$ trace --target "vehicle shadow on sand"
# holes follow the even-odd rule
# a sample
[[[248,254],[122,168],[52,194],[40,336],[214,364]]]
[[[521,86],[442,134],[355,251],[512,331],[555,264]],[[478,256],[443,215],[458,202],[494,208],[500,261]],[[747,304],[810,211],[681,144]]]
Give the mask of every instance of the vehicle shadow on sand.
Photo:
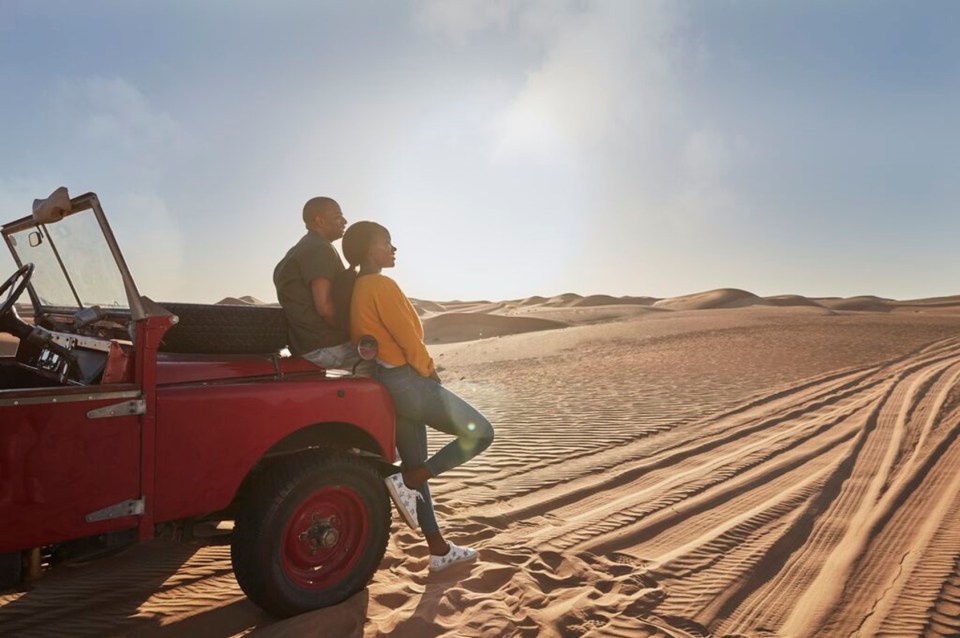
[[[205,546],[154,541],[133,546],[116,555],[78,565],[61,565],[18,591],[0,592],[0,636],[72,636],[76,637],[133,636],[140,638],[171,638],[185,636],[227,637],[242,634],[264,638],[288,638],[317,635],[318,627],[326,635],[348,638],[363,638],[370,594],[366,588],[339,605],[287,619],[273,617],[246,598],[236,582],[230,562],[229,546]]]
[[[154,541],[133,546],[115,555],[77,565],[61,565],[44,574],[40,579],[25,585],[21,590],[0,593],[0,636],[89,636],[135,635],[141,638],[190,635],[227,636],[276,623],[275,619],[246,599],[236,582],[230,564],[229,547],[192,545]]]

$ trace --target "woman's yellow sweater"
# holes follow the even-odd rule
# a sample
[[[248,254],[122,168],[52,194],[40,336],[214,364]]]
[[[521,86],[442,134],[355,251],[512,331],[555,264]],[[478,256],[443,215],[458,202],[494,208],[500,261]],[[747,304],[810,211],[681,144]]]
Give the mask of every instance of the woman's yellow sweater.
[[[424,377],[430,377],[435,371],[435,365],[425,346],[423,326],[415,309],[393,279],[378,273],[358,277],[354,288],[350,311],[350,330],[351,342],[356,343],[362,335],[372,335],[377,339],[379,347],[378,360],[394,366],[409,364]]]

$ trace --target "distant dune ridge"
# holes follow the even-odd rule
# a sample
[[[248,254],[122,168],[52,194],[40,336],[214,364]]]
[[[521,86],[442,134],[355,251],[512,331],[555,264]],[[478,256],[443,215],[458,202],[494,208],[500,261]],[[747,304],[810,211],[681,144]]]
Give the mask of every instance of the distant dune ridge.
[[[895,303],[904,306],[912,306],[916,305],[925,306],[955,306],[960,305],[960,295],[956,295],[952,296],[938,297],[932,298],[900,301]]]
[[[731,288],[725,288],[660,300],[652,304],[658,308],[665,308],[673,310],[698,310],[720,308],[735,308],[754,305],[770,305],[765,300],[747,291]]]
[[[477,340],[575,326],[655,316],[672,313],[744,308],[803,309],[829,315],[840,313],[885,313],[908,312],[926,314],[960,314],[960,295],[900,301],[869,295],[849,297],[811,297],[789,294],[761,297],[751,292],[735,288],[722,288],[692,294],[666,298],[643,296],[582,295],[571,292],[550,296],[535,295],[526,298],[496,302],[486,300],[472,301],[438,301],[410,299],[424,323],[427,344],[441,344]],[[216,305],[265,306],[279,306],[249,295],[223,297]],[[9,336],[0,335],[0,354],[15,352],[16,340]],[[21,315],[29,316],[33,311],[29,306],[17,305]]]
[[[526,306],[537,305],[542,304],[547,301],[547,298],[540,296],[532,296],[527,298],[520,301],[518,305]]]
[[[804,306],[813,307],[824,307],[815,301],[806,297],[798,295],[778,295],[763,298],[771,305],[782,307]]]
[[[865,311],[872,312],[888,312],[894,309],[897,303],[893,300],[881,298],[874,296],[867,295],[848,298],[836,299],[822,299],[818,302],[824,306],[836,310]]]
[[[434,302],[425,300],[411,299],[410,301],[421,315],[428,313],[439,312],[444,312],[447,310],[441,304]]]
[[[447,313],[427,318],[423,321],[427,344],[458,342],[566,327],[568,324],[558,321],[533,317],[511,317],[482,313]]]
[[[577,307],[587,307],[609,305],[653,305],[658,299],[651,297],[633,297],[629,296],[619,297],[614,297],[607,295],[592,295],[578,299],[571,304]]]
[[[616,321],[634,317],[661,316],[663,312],[672,313],[745,308],[806,309],[828,315],[847,312],[889,313],[894,312],[960,313],[960,295],[900,301],[867,295],[845,298],[809,297],[791,294],[762,297],[745,290],[734,288],[721,288],[677,297],[661,298],[646,296],[615,296],[600,294],[585,296],[570,292],[549,297],[537,295],[503,302],[477,301],[456,301],[446,302],[411,300],[423,318],[428,343],[452,343],[569,326]]]
[[[241,297],[226,297],[217,302],[216,305],[272,305],[274,304],[269,304],[253,296],[246,295]]]

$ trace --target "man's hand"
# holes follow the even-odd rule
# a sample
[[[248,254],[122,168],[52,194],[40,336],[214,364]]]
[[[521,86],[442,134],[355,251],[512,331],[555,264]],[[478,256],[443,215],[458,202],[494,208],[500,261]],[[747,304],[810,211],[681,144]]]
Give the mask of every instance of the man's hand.
[[[436,369],[431,373],[431,374],[430,378],[437,382],[438,384],[442,385],[442,381]]]

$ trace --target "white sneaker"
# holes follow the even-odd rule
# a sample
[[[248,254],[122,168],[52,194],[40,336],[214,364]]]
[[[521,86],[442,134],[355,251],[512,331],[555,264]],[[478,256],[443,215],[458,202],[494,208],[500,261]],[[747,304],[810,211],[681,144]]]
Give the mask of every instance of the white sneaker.
[[[402,518],[413,530],[419,527],[416,508],[418,498],[422,500],[422,495],[417,491],[406,486],[403,480],[401,473],[397,473],[385,478],[386,487]]]
[[[470,548],[458,546],[448,541],[449,550],[446,554],[441,556],[431,555],[429,569],[432,573],[444,570],[456,564],[468,562],[475,560],[478,554],[476,550]]]

